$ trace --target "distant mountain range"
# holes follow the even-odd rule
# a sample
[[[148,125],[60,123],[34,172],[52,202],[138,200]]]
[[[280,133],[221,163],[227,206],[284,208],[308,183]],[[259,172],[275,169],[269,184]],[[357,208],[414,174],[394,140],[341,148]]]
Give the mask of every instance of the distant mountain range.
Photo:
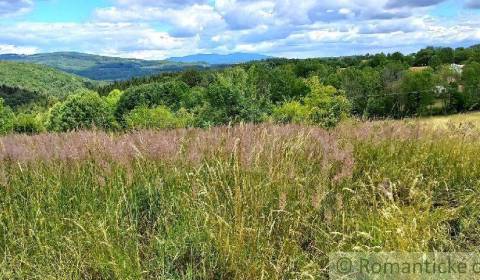
[[[268,59],[273,57],[271,57],[259,54],[241,53],[234,53],[226,55],[212,54],[202,54],[192,55],[181,57],[174,57],[167,60],[170,61],[184,63],[206,63],[212,65],[217,65],[236,64],[262,60]]]
[[[202,69],[214,67],[221,65],[242,63],[270,58],[269,57],[257,54],[236,53],[229,55],[204,54],[179,57],[157,61],[111,57],[72,52],[57,52],[55,53],[49,53],[29,55],[7,54],[0,55],[0,61],[10,61],[32,63],[45,65],[73,74],[95,80],[123,80],[131,78],[157,74],[164,72],[171,72],[180,71],[189,68],[197,68]]]

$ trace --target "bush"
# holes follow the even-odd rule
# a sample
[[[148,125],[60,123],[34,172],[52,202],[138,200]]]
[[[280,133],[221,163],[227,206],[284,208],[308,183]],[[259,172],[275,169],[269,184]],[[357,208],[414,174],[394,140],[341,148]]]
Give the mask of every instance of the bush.
[[[154,107],[160,105],[166,106],[173,110],[177,110],[182,107],[188,97],[189,88],[185,83],[178,81],[172,81],[164,83],[152,83],[130,88],[131,89],[126,90],[119,100],[116,112],[116,116],[118,120],[123,120],[124,115],[128,114],[132,110],[139,106]]]
[[[12,131],[14,122],[14,115],[12,110],[8,106],[4,105],[4,102],[2,98],[0,98],[0,134],[6,134]]]
[[[112,91],[104,98],[104,99],[107,104],[111,109],[113,111],[115,111],[121,98],[123,94],[123,92],[117,89],[116,89]]]
[[[297,101],[293,101],[291,102],[285,103],[279,107],[275,108],[273,112],[272,116],[275,122],[280,123],[305,123],[308,118],[308,108]]]
[[[83,92],[70,96],[64,103],[58,103],[51,108],[47,127],[51,130],[56,131],[67,131],[79,129],[89,129],[95,127],[106,129],[111,129],[117,126],[113,116],[113,114],[108,105],[96,92]]]
[[[44,131],[45,129],[41,121],[36,115],[30,114],[20,114],[16,116],[13,129],[14,132],[24,134],[36,134]]]
[[[127,124],[128,128],[135,129],[168,129],[184,127],[190,126],[193,121],[193,117],[184,109],[180,109],[176,116],[170,109],[164,106],[159,106],[154,108],[150,108],[143,106],[136,108],[126,115],[125,119]]]
[[[339,91],[335,88],[331,86],[325,86],[319,82],[318,76],[307,79],[307,85],[309,86],[311,93],[304,99],[305,105],[308,109],[308,118],[311,123],[320,125],[325,128],[330,128],[335,126],[342,120],[350,116],[351,108],[352,108],[351,104],[346,97],[344,91]]]

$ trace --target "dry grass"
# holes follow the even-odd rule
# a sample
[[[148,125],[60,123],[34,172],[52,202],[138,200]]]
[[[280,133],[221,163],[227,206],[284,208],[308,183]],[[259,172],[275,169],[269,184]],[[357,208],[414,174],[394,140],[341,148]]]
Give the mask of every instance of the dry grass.
[[[478,202],[480,170],[478,135],[473,128],[451,131],[395,122],[347,124],[329,132],[317,128],[297,126],[248,125],[200,130],[144,131],[122,135],[112,135],[99,132],[84,132],[30,136],[8,136],[0,139],[0,253],[0,278],[11,279],[318,279],[326,278],[327,253],[334,251],[476,251],[480,242],[478,220],[480,209]]]

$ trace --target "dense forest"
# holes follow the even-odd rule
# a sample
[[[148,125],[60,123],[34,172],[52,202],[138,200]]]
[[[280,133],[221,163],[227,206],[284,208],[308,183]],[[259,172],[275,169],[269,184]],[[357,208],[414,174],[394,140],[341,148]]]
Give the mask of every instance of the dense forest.
[[[399,118],[456,113],[480,109],[480,45],[467,48],[425,48],[414,54],[404,55],[400,53],[367,55],[350,57],[309,59],[271,59],[232,66],[227,68],[201,71],[197,69],[114,82],[109,84],[95,83],[42,66],[19,63],[0,62],[0,95],[3,99],[0,106],[0,132],[34,133],[44,131],[66,131],[96,127],[109,130],[152,128],[204,127],[243,122],[250,123],[270,122],[311,124],[330,128],[349,117],[374,119],[385,118]]]

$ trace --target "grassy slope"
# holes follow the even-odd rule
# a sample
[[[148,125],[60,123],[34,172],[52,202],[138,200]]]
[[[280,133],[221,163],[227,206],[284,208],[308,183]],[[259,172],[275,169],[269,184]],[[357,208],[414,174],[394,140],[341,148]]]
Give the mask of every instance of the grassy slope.
[[[57,135],[9,136],[0,139],[0,278],[11,279],[263,279],[327,279],[327,253],[335,251],[477,251],[480,245],[479,206],[480,179],[480,143],[478,130],[471,128],[469,134],[446,130],[437,131],[397,122],[348,124],[330,132],[299,126],[249,126],[203,130],[180,130],[157,132],[142,132],[113,136],[102,133],[84,132]]]
[[[420,123],[436,128],[448,128],[452,126],[457,126],[462,124],[465,125],[469,125],[477,127],[480,127],[480,112],[476,112],[474,113],[460,114],[447,116],[433,117],[423,119],[419,120]]]
[[[56,70],[49,67],[34,64],[10,62],[0,62],[0,83],[9,86],[22,88],[31,91],[39,92],[48,95],[59,97],[63,97],[80,89],[86,89],[86,80],[82,78]]]

